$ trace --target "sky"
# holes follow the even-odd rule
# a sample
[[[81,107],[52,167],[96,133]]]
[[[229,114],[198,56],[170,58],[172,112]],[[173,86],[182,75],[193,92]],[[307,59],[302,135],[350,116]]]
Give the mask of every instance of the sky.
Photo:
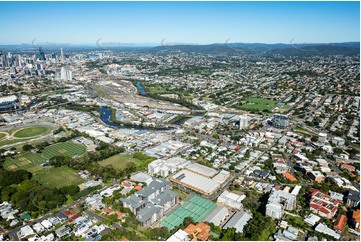
[[[124,45],[151,43],[158,45],[165,44],[200,44],[241,42],[242,43],[318,43],[360,41],[360,2],[354,2],[0,2],[0,44],[65,43],[75,44]]]

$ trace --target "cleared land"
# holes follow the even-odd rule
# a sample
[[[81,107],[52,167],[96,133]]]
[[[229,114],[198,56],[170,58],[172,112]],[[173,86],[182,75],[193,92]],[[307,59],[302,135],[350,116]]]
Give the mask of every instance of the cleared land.
[[[187,108],[167,101],[163,101],[144,96],[138,94],[137,88],[130,81],[122,80],[117,80],[113,78],[105,78],[100,81],[95,85],[91,86],[99,95],[103,95],[108,98],[112,99],[121,103],[127,102],[135,104],[142,107],[147,106],[151,108],[160,108],[180,110],[190,110]]]
[[[47,133],[50,129],[49,127],[45,126],[33,126],[29,127],[20,129],[13,134],[14,137],[19,138],[28,138],[41,135]]]
[[[137,166],[141,164],[142,162],[139,160],[134,158],[130,155],[122,154],[118,155],[116,155],[101,161],[98,163],[102,166],[105,167],[110,165],[111,166],[115,169],[117,170],[121,170],[125,168],[127,164],[132,162],[136,164]]]
[[[72,185],[77,185],[81,184],[84,180],[78,176],[76,172],[72,169],[68,167],[64,166],[60,167],[46,169],[43,169],[35,173],[33,179],[46,186],[51,187],[61,188],[62,187]]]

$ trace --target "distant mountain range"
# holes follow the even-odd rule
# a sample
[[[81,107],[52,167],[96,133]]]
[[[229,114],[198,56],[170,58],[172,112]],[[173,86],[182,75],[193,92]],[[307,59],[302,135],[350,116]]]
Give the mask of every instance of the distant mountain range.
[[[188,45],[160,46],[152,48],[151,51],[157,52],[160,51],[166,52],[167,51],[198,52],[203,53],[212,53],[216,52],[221,53],[233,53],[238,52],[244,54],[262,54],[266,56],[272,55],[295,56],[331,55],[356,55],[360,54],[360,42],[346,42],[344,43],[299,44],[273,44],[251,43],[229,43],[221,44],[199,45]]]
[[[115,50],[144,51],[154,53],[182,52],[211,53],[217,53],[232,54],[236,53],[249,54],[261,54],[267,56],[281,55],[284,56],[299,56],[301,57],[319,55],[343,55],[352,56],[360,54],[360,42],[345,42],[343,43],[326,43],[304,44],[281,44],[283,43],[275,44],[253,43],[220,43],[204,45],[170,45],[152,46],[149,44],[142,46],[141,44],[124,46],[101,46],[101,48],[95,45],[72,45],[58,46],[60,45],[52,46],[50,45],[42,46],[45,51],[59,51],[61,46],[65,50],[79,51],[90,50],[106,50],[104,49]],[[20,45],[0,45],[0,50],[15,51],[25,51],[36,50],[41,46],[36,46],[28,44],[22,44]]]

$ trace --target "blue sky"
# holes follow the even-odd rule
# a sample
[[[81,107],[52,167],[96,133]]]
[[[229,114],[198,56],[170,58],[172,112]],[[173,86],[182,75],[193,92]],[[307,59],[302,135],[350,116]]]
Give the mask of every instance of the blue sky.
[[[176,43],[195,43],[199,44],[216,43],[232,42],[255,43],[310,43],[359,41],[360,33],[360,2],[0,2],[0,44],[10,44],[31,43],[35,38],[37,42],[67,43],[78,44],[91,44],[108,42],[121,43],[151,43],[160,44],[163,39],[165,44]]]

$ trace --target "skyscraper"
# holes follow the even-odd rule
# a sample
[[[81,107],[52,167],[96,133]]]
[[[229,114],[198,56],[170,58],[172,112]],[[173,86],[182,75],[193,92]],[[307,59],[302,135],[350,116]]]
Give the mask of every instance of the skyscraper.
[[[72,79],[72,71],[65,67],[62,67],[61,70],[61,80],[71,81]]]
[[[42,47],[39,47],[39,57],[38,55],[39,59],[40,60],[46,61],[44,60],[46,60],[44,50],[43,52]]]
[[[244,114],[240,116],[239,119],[239,127],[240,129],[244,129],[248,127],[248,118],[246,114]]]
[[[60,59],[63,63],[64,57],[63,48],[60,48]]]

